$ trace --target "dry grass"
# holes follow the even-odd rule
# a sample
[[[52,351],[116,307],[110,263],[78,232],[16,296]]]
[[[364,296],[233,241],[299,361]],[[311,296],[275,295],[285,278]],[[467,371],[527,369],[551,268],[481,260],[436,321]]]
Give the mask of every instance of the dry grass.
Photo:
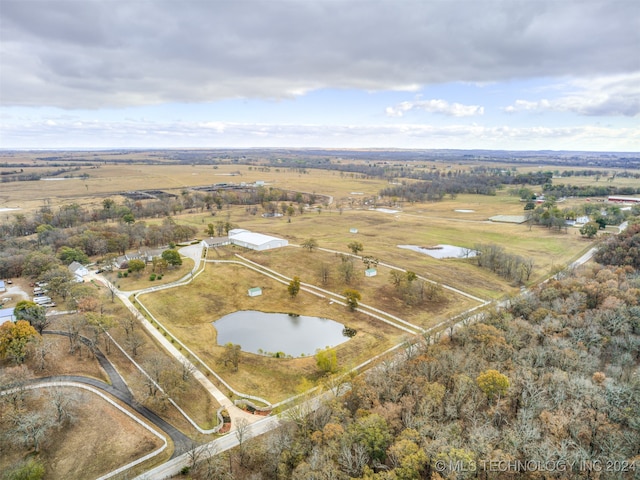
[[[224,348],[217,345],[216,331],[211,322],[229,313],[240,310],[293,313],[330,318],[356,329],[359,333],[352,339],[336,348],[341,367],[352,367],[396,343],[404,336],[401,331],[362,314],[349,312],[345,307],[330,303],[303,291],[293,300],[288,297],[287,286],[241,266],[222,264],[208,264],[205,271],[190,285],[162,292],[144,295],[140,298],[147,307],[167,328],[220,374],[237,390],[265,397],[273,402],[281,400],[297,392],[298,387],[303,379],[315,381],[319,375],[313,358],[279,359],[243,352],[238,372],[234,372],[231,367],[224,367],[221,361]],[[247,297],[247,288],[260,285],[264,291],[262,297]]]
[[[83,480],[89,478],[94,478],[109,472],[159,448],[163,442],[140,425],[95,394],[81,390],[64,387],[80,395],[72,422],[63,428],[51,430],[47,436],[39,456],[46,468],[46,479]],[[16,444],[4,449],[0,458],[0,470],[4,470],[25,456],[26,450]],[[37,409],[39,404],[47,399],[44,395],[45,389],[40,389],[33,394],[41,397],[29,402],[31,409]],[[168,454],[164,453],[158,457],[166,459]]]
[[[200,427],[205,429],[213,427],[216,423],[215,412],[220,406],[197,381],[191,379],[188,383],[186,390],[173,398]],[[144,328],[138,326],[136,330],[142,339],[143,344],[138,351],[138,355],[133,356],[131,351],[126,348],[126,336],[122,327],[113,328],[110,333],[113,337],[139,364],[144,364],[145,358],[163,357],[169,361],[177,364],[177,360],[162,348],[147,332]],[[108,357],[114,364],[137,398],[144,398],[144,389],[140,372],[116,347],[112,345]],[[167,421],[187,435],[195,438],[198,434],[182,415],[173,406],[166,405],[150,405],[150,408]],[[126,318],[129,314],[128,310],[119,302],[112,303],[107,299],[104,304],[105,311],[112,315],[117,319]],[[108,296],[106,291],[103,287],[103,299]]]

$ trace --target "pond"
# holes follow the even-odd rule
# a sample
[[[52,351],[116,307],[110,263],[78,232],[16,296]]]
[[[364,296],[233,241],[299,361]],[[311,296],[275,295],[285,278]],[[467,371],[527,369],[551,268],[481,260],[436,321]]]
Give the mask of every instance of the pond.
[[[242,351],[270,355],[280,352],[290,356],[297,357],[315,354],[316,350],[336,346],[348,340],[343,334],[344,325],[329,319],[316,317],[298,316],[282,313],[268,313],[257,311],[238,311],[223,317],[213,323],[218,333],[218,345],[224,345],[230,342],[241,345]]]
[[[465,248],[451,245],[438,245],[427,247],[421,247],[413,245],[398,245],[399,248],[407,249],[426,254],[435,258],[441,259],[444,258],[467,258],[476,257],[477,251]]]

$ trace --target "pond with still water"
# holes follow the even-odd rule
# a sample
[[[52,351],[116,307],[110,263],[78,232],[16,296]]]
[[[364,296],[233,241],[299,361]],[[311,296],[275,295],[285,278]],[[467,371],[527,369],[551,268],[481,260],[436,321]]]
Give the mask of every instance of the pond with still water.
[[[218,333],[218,345],[224,345],[230,342],[241,345],[242,351],[263,354],[273,354],[281,352],[294,357],[315,354],[316,350],[338,345],[348,340],[343,334],[344,325],[329,319],[316,317],[290,315],[283,313],[268,313],[256,311],[238,311],[223,317],[213,323]]]

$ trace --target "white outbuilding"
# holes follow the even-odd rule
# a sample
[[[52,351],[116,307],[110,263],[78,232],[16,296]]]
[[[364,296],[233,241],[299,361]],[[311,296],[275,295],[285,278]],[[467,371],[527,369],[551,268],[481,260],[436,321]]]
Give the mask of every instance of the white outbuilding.
[[[228,234],[229,240],[231,244],[254,250],[260,251],[284,247],[288,245],[288,241],[287,240],[242,229],[231,229]]]

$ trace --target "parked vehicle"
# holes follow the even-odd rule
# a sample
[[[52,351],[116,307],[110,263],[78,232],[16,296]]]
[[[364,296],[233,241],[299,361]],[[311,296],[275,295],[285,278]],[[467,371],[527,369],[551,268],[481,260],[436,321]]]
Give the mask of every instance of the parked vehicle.
[[[37,304],[38,305],[42,305],[53,302],[52,301],[52,299],[50,297],[42,295],[43,296],[38,296],[34,297],[33,302]]]

